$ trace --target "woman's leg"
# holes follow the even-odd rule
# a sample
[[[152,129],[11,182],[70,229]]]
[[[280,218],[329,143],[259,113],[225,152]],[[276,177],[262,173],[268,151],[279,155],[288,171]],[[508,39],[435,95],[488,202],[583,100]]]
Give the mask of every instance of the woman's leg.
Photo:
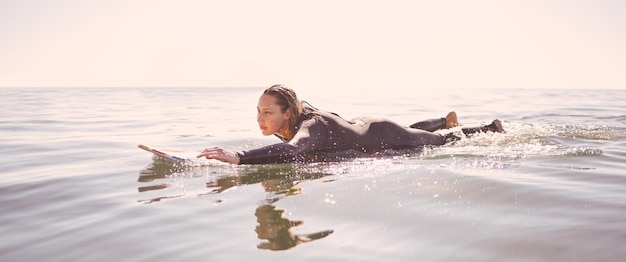
[[[449,133],[444,135],[440,135],[433,133],[425,132],[421,130],[417,130],[407,129],[407,130],[411,131],[410,139],[418,144],[427,145],[442,145],[447,143],[456,141],[462,139],[454,135],[453,133]],[[470,135],[478,133],[495,132],[499,133],[503,133],[504,131],[500,120],[494,119],[491,124],[477,127],[470,127],[462,128],[461,131],[466,135]]]
[[[427,145],[442,145],[446,142],[445,137],[439,134],[420,129],[410,128],[403,127],[391,121],[384,120],[370,123],[364,139],[372,148],[387,149],[398,149],[415,148]],[[432,122],[436,124],[436,120]]]
[[[464,128],[461,129],[464,134],[467,135],[484,132],[490,132],[488,131],[494,132],[503,133],[504,131],[500,120],[496,119],[494,120],[493,120],[491,124],[478,127],[474,127]]]
[[[474,127],[464,128],[461,129],[464,134],[466,135],[470,135],[478,133],[493,132],[503,133],[504,131],[500,120],[496,119],[494,120],[493,120],[491,124],[478,127]],[[460,137],[456,136],[452,133],[447,133],[449,134],[444,135],[445,141],[445,143],[453,142],[461,139]]]
[[[447,117],[436,119],[431,119],[418,122],[411,125],[410,124],[410,128],[418,129],[427,131],[432,132],[442,129],[448,129],[459,125],[456,113],[452,111],[447,114]]]
[[[390,121],[383,120],[370,123],[368,129],[363,138],[364,144],[369,144],[368,148],[391,149],[413,148],[431,145],[443,145],[449,142],[461,139],[453,135],[453,133],[443,135],[419,129],[405,128],[398,125]],[[502,126],[499,120],[495,119],[491,124],[479,127],[469,128],[462,128],[462,132],[467,135],[483,132],[503,132]]]

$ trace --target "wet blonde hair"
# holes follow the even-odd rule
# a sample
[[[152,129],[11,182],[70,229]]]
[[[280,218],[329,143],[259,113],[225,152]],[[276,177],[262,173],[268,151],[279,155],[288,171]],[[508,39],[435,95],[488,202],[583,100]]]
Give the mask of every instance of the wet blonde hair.
[[[281,113],[287,113],[289,117],[288,122],[289,131],[291,135],[295,134],[295,128],[298,120],[303,113],[303,109],[302,104],[293,90],[281,84],[276,84],[266,89],[263,93],[265,95],[271,95],[277,99],[277,104],[281,109]]]

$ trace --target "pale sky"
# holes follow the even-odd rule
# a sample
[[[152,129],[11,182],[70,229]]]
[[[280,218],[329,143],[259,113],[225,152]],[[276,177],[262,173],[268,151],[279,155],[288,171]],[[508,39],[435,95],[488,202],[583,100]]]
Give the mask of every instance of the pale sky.
[[[508,0],[394,1],[324,0],[308,1],[286,0],[282,1],[138,0],[0,0],[0,87],[264,87],[277,83],[288,84],[296,89],[368,88],[626,88],[626,0]]]

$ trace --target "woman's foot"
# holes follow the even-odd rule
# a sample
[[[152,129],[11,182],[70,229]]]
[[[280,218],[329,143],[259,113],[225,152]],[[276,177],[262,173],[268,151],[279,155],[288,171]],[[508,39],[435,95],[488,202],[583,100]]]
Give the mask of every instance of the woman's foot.
[[[488,126],[490,127],[491,131],[500,133],[504,133],[504,129],[503,128],[500,120],[496,119]]]
[[[454,127],[459,126],[459,125],[456,113],[453,111],[452,111],[448,113],[446,117],[445,116],[446,122],[445,129],[449,129]]]

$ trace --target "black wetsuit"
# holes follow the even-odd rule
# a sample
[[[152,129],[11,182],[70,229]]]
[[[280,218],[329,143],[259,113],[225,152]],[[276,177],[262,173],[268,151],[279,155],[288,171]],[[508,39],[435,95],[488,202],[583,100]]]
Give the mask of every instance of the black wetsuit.
[[[359,153],[369,154],[382,151],[386,149],[403,149],[418,148],[428,145],[441,145],[458,138],[451,135],[446,136],[431,132],[445,127],[445,118],[427,120],[413,124],[411,128],[407,128],[385,119],[359,118],[352,121],[348,121],[333,113],[317,110],[301,115],[296,127],[295,136],[289,141],[282,138],[283,142],[251,150],[237,152],[241,164],[256,164],[283,163],[304,160],[313,156],[317,157],[327,155],[338,156],[344,154],[349,157]],[[463,132],[467,134],[490,130],[487,126],[479,128],[464,128]]]

